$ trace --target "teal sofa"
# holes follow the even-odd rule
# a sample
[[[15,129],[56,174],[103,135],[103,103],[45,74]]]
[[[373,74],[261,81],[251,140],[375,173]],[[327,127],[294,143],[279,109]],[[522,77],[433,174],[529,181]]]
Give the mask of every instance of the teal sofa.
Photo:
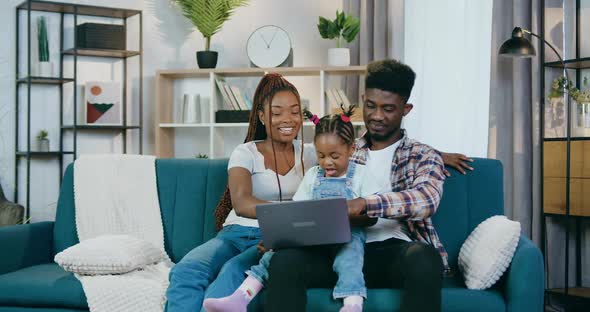
[[[44,222],[0,228],[0,312],[15,311],[55,312],[60,311],[88,311],[88,306],[81,285],[73,275],[63,270],[53,262],[53,255],[78,242],[75,227],[73,187],[73,166],[70,165],[65,174],[59,198],[55,222]],[[158,159],[156,165],[159,196],[165,235],[165,248],[175,263],[192,249],[215,235],[214,218],[214,209],[225,187],[227,179],[226,166],[228,160],[196,160]],[[502,169],[499,160],[477,159],[474,164],[475,171],[464,176],[452,170],[452,176],[445,182],[443,199],[433,221],[449,254],[451,265],[456,269],[458,253],[463,242],[474,228],[483,220],[493,215],[503,214]],[[443,311],[543,311],[544,280],[543,261],[539,249],[523,236],[520,241],[510,268],[499,282],[491,289],[483,291],[466,289],[460,275],[445,279],[442,300]],[[398,311],[401,296],[399,289],[370,289],[365,311]],[[331,289],[309,289],[308,311],[338,311],[340,305],[331,299]],[[249,306],[251,311],[261,311],[260,299]]]

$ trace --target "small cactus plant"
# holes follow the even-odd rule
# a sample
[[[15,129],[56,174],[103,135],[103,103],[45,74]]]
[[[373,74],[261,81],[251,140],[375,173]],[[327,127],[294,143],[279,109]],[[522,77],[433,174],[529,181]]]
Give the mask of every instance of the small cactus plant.
[[[37,19],[38,37],[39,62],[49,62],[50,58],[49,57],[49,47],[48,43],[47,24],[45,16],[41,16]]]

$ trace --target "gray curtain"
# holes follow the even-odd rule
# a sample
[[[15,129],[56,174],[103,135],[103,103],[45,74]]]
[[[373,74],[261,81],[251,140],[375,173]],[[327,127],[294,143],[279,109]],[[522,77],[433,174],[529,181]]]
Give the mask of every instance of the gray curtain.
[[[488,156],[502,161],[504,169],[505,214],[510,218],[520,222],[524,233],[539,246],[541,240],[540,169],[539,123],[539,62],[538,58],[524,59],[505,58],[498,56],[499,46],[510,37],[512,29],[517,25],[539,34],[539,17],[537,16],[539,1],[513,1],[495,0],[493,9],[490,105],[490,124]],[[534,39],[530,41],[538,51],[541,46],[538,41]]]
[[[343,0],[343,11],[360,19],[360,32],[358,38],[349,44],[351,59],[351,65],[365,65],[372,61],[387,58],[391,58],[402,60],[404,51],[404,0],[392,0],[388,1],[378,0]],[[345,80],[346,91],[350,98],[358,98],[359,92],[359,77],[350,77]]]
[[[560,74],[559,70],[546,70],[546,77],[540,77],[539,55],[530,59],[515,59],[499,57],[497,53],[502,42],[510,37],[512,29],[517,25],[540,34],[540,0],[514,1],[494,0],[492,35],[491,83],[490,96],[490,127],[488,156],[502,161],[504,169],[505,213],[508,217],[521,223],[523,232],[541,248],[542,223],[543,219],[541,201],[542,181],[541,171],[540,112],[540,88],[541,78],[545,81],[545,94],[547,94],[552,79]],[[562,217],[547,217],[546,222],[546,256],[545,254],[547,288],[564,287],[564,258],[565,248],[564,223]],[[582,255],[582,285],[588,284],[589,277],[586,271],[590,268],[587,246],[588,229],[581,237]],[[570,243],[569,286],[575,286],[576,259],[574,233],[572,229]],[[563,32],[556,29],[546,29],[545,34],[547,39],[555,44],[560,51],[563,46]],[[544,48],[546,60],[556,60],[554,53],[535,38],[529,39],[538,52]],[[545,7],[560,9],[563,4],[560,0],[548,0]],[[571,15],[566,7],[566,20],[573,20]],[[575,229],[575,221],[570,228]],[[559,38],[554,37],[559,32]]]

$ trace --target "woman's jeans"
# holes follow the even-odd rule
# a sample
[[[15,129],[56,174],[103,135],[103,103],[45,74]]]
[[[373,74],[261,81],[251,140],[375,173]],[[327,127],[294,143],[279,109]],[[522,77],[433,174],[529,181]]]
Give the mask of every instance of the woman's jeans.
[[[197,311],[201,309],[204,298],[217,298],[230,295],[242,282],[244,278],[244,272],[250,267],[258,262],[260,258],[256,246],[261,239],[259,228],[236,225],[230,225],[223,228],[214,238],[195,248],[183,257],[172,269],[170,273],[170,285],[166,293],[167,299],[166,311],[170,312],[183,311]]]

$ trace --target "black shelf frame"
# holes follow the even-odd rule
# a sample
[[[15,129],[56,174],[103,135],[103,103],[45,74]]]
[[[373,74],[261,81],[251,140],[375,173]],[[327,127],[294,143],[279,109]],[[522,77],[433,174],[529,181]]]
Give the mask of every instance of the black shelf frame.
[[[586,69],[590,68],[590,57],[585,57],[587,58],[580,58],[564,60],[565,66],[565,68],[570,69]],[[548,62],[544,63],[544,66],[548,67],[557,68],[564,68],[563,64],[561,62],[557,61],[558,62]]]
[[[581,221],[590,218],[590,216],[572,215],[570,211],[570,201],[571,159],[566,163],[565,208],[565,214],[545,213],[543,196],[544,190],[544,183],[541,189],[541,218],[542,222],[541,247],[543,258],[547,260],[547,233],[546,218],[564,218],[565,226],[564,288],[546,288],[545,293],[565,298],[565,310],[576,309],[576,300],[585,300],[590,299],[590,287],[582,287],[581,226]],[[576,20],[575,27],[576,40],[575,47],[575,59],[565,59],[563,65],[560,61],[545,62],[545,46],[541,44],[539,59],[540,67],[540,132],[541,152],[540,163],[544,164],[544,142],[566,141],[566,153],[570,154],[570,142],[575,141],[588,141],[590,137],[571,137],[572,117],[570,101],[566,101],[567,109],[566,137],[550,138],[545,138],[545,113],[545,74],[546,68],[558,68],[564,70],[575,70],[576,76],[576,87],[580,89],[581,70],[590,68],[590,57],[580,57],[580,32],[581,0],[576,0],[575,16]],[[570,238],[570,219],[575,220],[576,268],[576,276],[575,287],[569,287],[569,260],[570,254],[569,250]],[[540,37],[545,38],[545,0],[541,0],[540,6]],[[541,164],[541,177],[544,178],[544,168]],[[547,270],[549,266],[546,261]]]
[[[143,16],[142,11],[128,9],[34,0],[27,0],[15,7],[16,22],[15,69],[15,160],[14,173],[15,181],[14,202],[24,202],[25,208],[24,221],[30,220],[30,207],[31,199],[30,190],[31,158],[58,158],[60,168],[59,181],[60,187],[63,179],[64,161],[64,156],[69,155],[74,161],[78,155],[78,131],[117,131],[123,134],[123,153],[127,153],[127,131],[132,130],[137,132],[138,138],[139,154],[143,154]],[[123,62],[123,73],[122,82],[123,96],[122,100],[123,116],[122,125],[86,125],[78,122],[78,91],[76,87],[78,80],[78,57],[95,57],[119,59]],[[139,51],[96,49],[80,48],[76,46],[77,41],[75,27],[78,23],[78,16],[89,16],[122,19],[126,34],[128,18],[137,17],[139,25]],[[31,90],[33,85],[55,85],[59,90],[59,150],[46,152],[32,151],[31,146]],[[31,15],[32,11],[56,13],[60,15],[59,64],[59,77],[45,77],[33,76],[31,72],[31,52],[32,48],[31,37]],[[139,76],[138,112],[139,120],[137,125],[128,125],[127,114],[127,99],[129,91],[127,85],[127,66],[128,58],[138,57]],[[20,86],[26,87],[26,104],[27,112],[25,133],[27,137],[25,150],[21,150],[19,146],[20,129],[19,116],[21,105],[19,95]],[[19,50],[21,37],[20,24],[21,15],[25,15],[27,20],[26,31],[26,44],[27,70],[25,76],[20,78],[19,65]],[[73,124],[64,125],[64,98],[63,85],[73,82]],[[73,48],[64,48],[64,19],[66,15],[73,15]],[[19,197],[19,167],[24,160],[26,167],[26,196],[22,201]],[[73,77],[69,78],[64,77],[63,66],[65,57],[71,57],[73,62]],[[73,131],[73,150],[64,151],[64,133]]]

